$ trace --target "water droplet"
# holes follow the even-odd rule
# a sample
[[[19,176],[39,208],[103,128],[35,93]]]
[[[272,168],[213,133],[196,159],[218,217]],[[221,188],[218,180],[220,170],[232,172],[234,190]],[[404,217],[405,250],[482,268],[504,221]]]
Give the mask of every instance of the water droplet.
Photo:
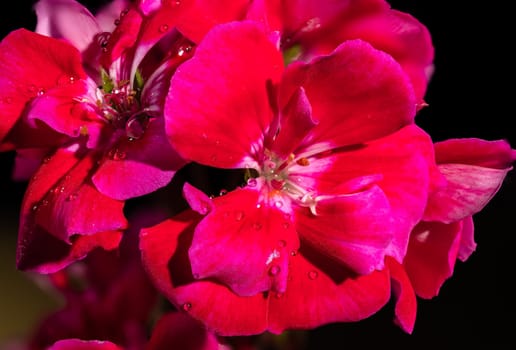
[[[78,194],[77,193],[73,193],[71,194],[67,197],[67,201],[73,201],[77,199],[78,198]]]
[[[130,9],[126,8],[122,10],[120,14],[120,18],[122,18],[130,11],[128,10]]]
[[[45,90],[43,88],[39,88],[41,89],[38,89],[37,95],[40,96],[44,95],[45,94]]]
[[[187,54],[192,51],[192,46],[188,45],[182,45],[184,46],[180,46],[177,51],[177,55],[181,57]]]
[[[308,273],[308,277],[310,280],[314,280],[318,278],[318,272],[314,270],[313,270]]]
[[[162,2],[164,5],[173,6],[171,7],[178,6],[182,3],[181,2],[180,0],[162,0]]]
[[[282,226],[284,229],[288,229],[290,227],[290,223],[288,222],[284,222],[282,225]]]
[[[159,27],[159,31],[162,33],[164,33],[168,31],[169,27],[167,24],[163,24]]]
[[[201,135],[201,138],[205,140],[209,137],[207,135],[204,131]]]
[[[120,23],[120,19],[115,19],[114,24],[116,26],[118,26]]]
[[[228,193],[229,192],[225,189],[221,189],[219,193],[219,196],[222,196]]]
[[[236,221],[241,221],[244,217],[245,215],[243,211],[236,211],[234,216]]]
[[[32,211],[35,211],[39,208],[37,204],[35,205],[33,205],[32,209],[31,207]]]
[[[257,209],[260,209],[262,207],[261,203],[258,203],[256,206]]]
[[[41,206],[47,206],[49,203],[49,201],[45,199],[41,201]]]
[[[278,246],[281,248],[282,248],[286,247],[287,243],[285,240],[281,240],[278,242]]]
[[[202,215],[206,215],[208,213],[209,209],[209,204],[205,202],[203,202],[200,204],[199,213]]]
[[[276,209],[277,207],[278,209],[282,207],[283,206],[283,202],[278,200],[278,201],[275,202]]]
[[[255,187],[257,186],[257,182],[256,178],[251,178],[247,180],[247,185],[250,187]]]
[[[189,311],[192,307],[192,304],[189,302],[185,302],[187,303],[183,303],[181,308],[185,311]]]
[[[144,114],[138,114],[130,117],[125,126],[126,134],[131,140],[136,140],[141,138],[144,134],[149,122],[149,117]]]
[[[261,230],[263,226],[260,222],[256,222],[253,224],[253,228],[258,231],[259,230]]]
[[[292,250],[290,253],[290,255],[294,257],[295,256],[297,255],[297,251],[296,250]]]
[[[280,270],[281,270],[279,266],[275,265],[273,266],[269,269],[269,273],[271,276],[275,276],[279,274]]]
[[[281,292],[278,292],[274,293],[275,298],[277,299],[281,299],[284,295],[285,294]]]

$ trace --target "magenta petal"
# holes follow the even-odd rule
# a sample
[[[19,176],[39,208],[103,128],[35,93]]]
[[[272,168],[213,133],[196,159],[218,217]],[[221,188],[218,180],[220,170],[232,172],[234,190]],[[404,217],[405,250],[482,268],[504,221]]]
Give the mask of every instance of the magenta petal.
[[[510,145],[506,140],[500,140],[490,141],[472,138],[466,138],[464,139],[452,139],[435,143],[435,148],[436,160],[438,164],[463,164],[472,165],[489,168],[504,169],[512,166],[516,158],[516,150],[513,150]]]
[[[271,149],[280,158],[286,159],[317,124],[312,120],[312,112],[310,104],[303,89],[299,88],[281,112],[279,131],[278,135],[273,135],[274,139]]]
[[[122,348],[108,341],[91,340],[69,339],[66,339],[58,341],[48,348],[48,350],[123,350]]]
[[[250,296],[268,290],[283,292],[287,284],[289,252],[299,247],[299,241],[294,227],[284,213],[265,204],[257,206],[259,193],[255,191],[239,189],[213,200],[213,210],[197,225],[189,253],[193,273],[196,278],[214,278],[228,286],[237,294],[243,296]]]
[[[475,250],[477,245],[474,238],[474,224],[472,216],[462,219],[462,227],[461,240],[460,244],[457,258],[462,261],[466,261]]]
[[[395,260],[388,257],[386,261],[391,277],[392,288],[396,300],[395,311],[395,322],[399,325],[401,329],[410,334],[413,330],[416,318],[417,306],[417,299],[410,280],[405,271],[402,265]]]
[[[268,315],[270,331],[278,334],[287,329],[311,329],[325,324],[337,322],[355,322],[366,318],[372,315],[385,305],[390,296],[390,289],[389,276],[386,270],[382,271],[376,271],[368,275],[353,278],[350,273],[342,280],[337,282],[320,269],[315,266],[300,253],[290,258],[289,273],[290,278],[286,292],[282,294],[273,294],[269,296],[269,310]]]
[[[356,193],[330,197],[318,201],[316,207],[316,213],[312,214],[307,208],[296,209],[296,227],[301,238],[305,240],[319,251],[341,262],[359,274],[368,274],[374,270],[383,268],[385,251],[392,239],[395,227],[392,220],[389,205],[384,193],[376,185]]]
[[[196,281],[192,275],[187,251],[191,243],[194,227],[201,217],[196,213],[190,210],[171,219],[153,227],[142,230],[140,234],[140,247],[144,265],[154,283],[158,289],[163,294],[180,309],[189,312],[191,316],[202,321],[209,328],[222,335],[245,335],[262,333],[266,328],[266,314],[267,300],[260,294],[250,297],[240,297],[236,295],[223,285],[206,280]],[[230,311],[232,317],[227,317]]]
[[[192,318],[185,313],[181,312],[169,312],[161,317],[153,328],[151,337],[144,350],[161,350],[165,349],[196,350],[219,350],[219,344],[214,334],[208,331],[202,323]]]
[[[22,212],[22,227],[26,226],[25,218],[44,228],[50,233],[66,242],[74,235],[88,235],[101,232],[125,229],[127,224],[123,211],[124,203],[110,198],[98,192],[90,182],[89,176],[96,163],[97,158],[92,152],[82,159],[77,160],[74,154],[63,150],[46,160],[30,182],[28,191],[23,201]]]
[[[449,223],[463,219],[480,211],[493,197],[497,193],[507,174],[512,168],[501,169],[497,169],[461,164],[441,164],[439,169],[446,179],[447,183],[444,188],[438,190],[430,195],[429,202],[423,218],[426,221],[437,221],[445,223]]]
[[[343,43],[330,55],[316,58],[308,65],[290,65],[287,76],[290,83],[295,82],[304,87],[312,108],[313,119],[320,123],[312,132],[311,143],[324,142],[337,146],[342,146],[369,141],[389,134],[412,122],[415,115],[416,104],[411,84],[397,62],[392,57],[360,40],[351,40]]]
[[[8,34],[2,41],[0,45],[0,108],[2,112],[2,122],[0,126],[0,140],[2,140],[21,115],[27,103],[41,92],[47,91],[65,82],[69,82],[71,77],[75,80],[85,78],[86,76],[81,65],[80,53],[72,46],[62,41],[36,34],[24,29],[19,29]]]
[[[264,134],[273,117],[269,104],[267,82],[277,83],[282,72],[283,63],[281,55],[256,23],[245,22],[220,25],[210,31],[199,45],[193,58],[181,65],[172,78],[170,91],[165,105],[166,129],[172,143],[180,154],[187,159],[208,165],[219,167],[245,167],[246,163],[252,162],[262,143]]]
[[[92,42],[94,35],[101,31],[96,19],[83,5],[76,1],[72,0],[39,0],[34,7],[37,17],[37,23],[35,32],[50,37],[67,40],[80,51],[84,51],[88,45]]]
[[[451,224],[446,224],[431,222],[422,222],[415,228],[411,236],[407,253],[403,264],[417,295],[423,298],[431,298],[437,295],[444,281],[452,275],[461,241],[462,222],[458,221]]]
[[[186,200],[192,209],[202,215],[206,215],[210,211],[213,209],[213,205],[212,201],[208,196],[198,189],[186,182],[183,188],[183,194]]]
[[[177,170],[184,165],[185,161],[181,159],[170,145],[163,131],[163,123],[157,119],[151,119],[143,137],[137,140],[130,140],[124,139],[108,153],[108,157],[104,159],[92,178],[96,187],[101,193],[118,200],[123,200],[136,197],[150,193],[168,184]]]

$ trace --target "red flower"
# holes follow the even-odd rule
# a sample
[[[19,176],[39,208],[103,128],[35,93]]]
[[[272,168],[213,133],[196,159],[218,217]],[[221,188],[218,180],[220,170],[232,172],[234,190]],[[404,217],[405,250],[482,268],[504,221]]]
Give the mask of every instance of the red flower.
[[[310,328],[331,322],[360,320],[372,314],[384,305],[390,295],[388,272],[383,269],[385,256],[394,256],[400,263],[404,255],[410,231],[419,220],[426,204],[433,157],[432,143],[426,134],[412,124],[416,106],[412,87],[401,67],[388,55],[359,40],[346,41],[330,54],[313,59],[310,63],[292,63],[283,71],[283,57],[258,24],[246,21],[216,26],[200,43],[193,58],[181,66],[173,77],[165,108],[167,132],[173,145],[184,158],[216,168],[245,169],[248,179],[245,186],[213,199],[188,184],[184,188],[185,197],[193,209],[141,233],[141,246],[144,262],[159,289],[173,302],[216,331],[226,335],[259,333],[268,330],[278,333],[287,328]]]
[[[516,153],[505,140],[491,141],[476,139],[452,139],[435,144],[436,159],[441,178],[430,195],[428,203],[421,221],[412,231],[407,253],[402,265],[390,259],[388,266],[398,292],[398,303],[396,307],[396,317],[401,327],[408,332],[412,331],[416,317],[416,296],[427,299],[437,296],[443,283],[452,276],[456,260],[466,261],[475,249],[473,216],[484,208],[498,191],[516,159]]]

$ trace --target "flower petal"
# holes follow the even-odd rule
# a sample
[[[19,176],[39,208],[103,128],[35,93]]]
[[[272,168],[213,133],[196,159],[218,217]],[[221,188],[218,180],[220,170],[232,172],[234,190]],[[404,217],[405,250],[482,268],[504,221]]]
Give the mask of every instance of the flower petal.
[[[214,334],[208,331],[202,323],[192,318],[185,313],[181,312],[169,312],[161,317],[153,328],[151,337],[144,350],[176,349],[187,350],[219,350],[219,344]]]
[[[450,224],[445,224],[434,222],[422,222],[416,226],[411,236],[407,253],[403,264],[415,291],[418,296],[429,299],[437,295],[444,281],[452,275],[461,240],[462,224],[461,220]]]
[[[416,318],[417,306],[417,300],[411,282],[402,265],[392,258],[387,257],[386,262],[390,273],[393,292],[396,300],[395,311],[395,321],[401,328],[401,329],[410,334],[413,330]]]
[[[284,292],[287,283],[289,253],[299,247],[299,242],[294,226],[283,212],[266,204],[257,205],[260,193],[256,190],[238,189],[213,200],[213,210],[197,225],[189,253],[193,273],[196,278],[214,278],[228,286],[237,294],[243,296],[250,296],[265,291]]]
[[[122,348],[108,341],[91,340],[69,339],[64,339],[58,341],[48,348],[48,350],[123,350]]]
[[[341,272],[342,278],[337,281],[314,264],[305,255],[302,247],[300,253],[290,258],[289,269],[289,282],[285,294],[270,294],[269,299],[269,310],[268,314],[269,330],[274,333],[278,334],[287,329],[311,329],[326,324],[336,322],[354,322],[367,318],[384,306],[389,299],[390,293],[389,277],[387,271],[376,271],[368,275],[356,277],[350,272]]]
[[[187,252],[192,240],[194,228],[201,218],[198,214],[192,211],[186,211],[181,214],[158,225],[142,230],[140,234],[140,247],[144,265],[157,288],[162,293],[181,310],[188,311],[191,316],[202,321],[209,328],[221,335],[239,335],[256,334],[264,332],[266,328],[266,312],[267,300],[260,294],[250,297],[240,297],[221,284],[206,280],[197,281],[193,278]],[[227,317],[229,312],[231,313],[231,317]]]
[[[282,57],[257,24],[245,22],[221,25],[213,29],[199,45],[193,58],[181,65],[172,78],[169,94],[165,105],[166,129],[171,142],[183,157],[207,165],[219,167],[243,167],[246,162],[251,162],[261,144],[263,136],[273,117],[269,104],[267,82],[275,83],[279,80],[283,66]]]
[[[339,261],[359,274],[369,274],[374,270],[383,268],[385,251],[392,239],[395,227],[392,219],[389,204],[385,195],[378,186],[372,186],[356,193],[334,196],[318,201],[313,215],[307,207],[296,210],[296,228],[301,238],[321,252]]]
[[[110,151],[102,161],[92,178],[93,182],[98,190],[105,195],[118,200],[124,200],[148,194],[168,184],[177,170],[182,167],[185,163],[170,145],[163,131],[163,123],[161,119],[151,119],[148,125],[144,135],[141,139],[133,140],[124,139]]]
[[[94,37],[101,29],[95,18],[86,7],[74,0],[39,0],[34,7],[37,17],[36,33],[58,39],[64,39],[68,41],[80,51],[84,51],[92,41]]]
[[[7,35],[0,44],[0,107],[3,116],[0,128],[0,139],[1,141],[22,115],[27,103],[41,92],[47,91],[65,81],[84,79],[86,76],[82,67],[80,54],[74,47],[60,40],[46,37],[29,31],[25,29],[19,29]]]
[[[330,55],[316,58],[309,64],[292,64],[288,66],[284,94],[289,95],[288,90],[296,86],[303,86],[312,107],[313,119],[319,122],[309,143],[326,142],[337,147],[366,142],[389,134],[412,122],[415,115],[415,100],[411,84],[397,62],[392,57],[360,40],[351,40],[343,43]]]

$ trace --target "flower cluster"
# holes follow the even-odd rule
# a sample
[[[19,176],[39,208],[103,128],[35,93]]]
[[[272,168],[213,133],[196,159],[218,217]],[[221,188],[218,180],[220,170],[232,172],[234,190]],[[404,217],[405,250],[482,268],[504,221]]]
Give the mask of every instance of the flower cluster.
[[[467,138],[434,142],[429,134],[415,123],[415,116],[426,106],[425,93],[433,72],[434,49],[428,29],[411,15],[394,9],[384,0],[278,0],[115,0],[94,15],[75,0],[41,0],[36,3],[37,25],[34,31],[18,28],[0,42],[0,151],[16,153],[14,179],[28,182],[20,213],[16,267],[44,275],[66,299],[66,307],[44,321],[32,339],[33,349],[159,349],[167,346],[192,349],[231,349],[229,338],[312,328],[331,323],[361,321],[394,301],[394,321],[407,333],[413,332],[418,298],[433,298],[453,272],[456,260],[466,260],[475,249],[473,218],[499,190],[516,157],[508,141]],[[155,309],[155,300],[163,296],[169,307]],[[185,345],[184,334],[193,334],[188,340],[204,340]],[[120,301],[132,303],[129,311]]]

